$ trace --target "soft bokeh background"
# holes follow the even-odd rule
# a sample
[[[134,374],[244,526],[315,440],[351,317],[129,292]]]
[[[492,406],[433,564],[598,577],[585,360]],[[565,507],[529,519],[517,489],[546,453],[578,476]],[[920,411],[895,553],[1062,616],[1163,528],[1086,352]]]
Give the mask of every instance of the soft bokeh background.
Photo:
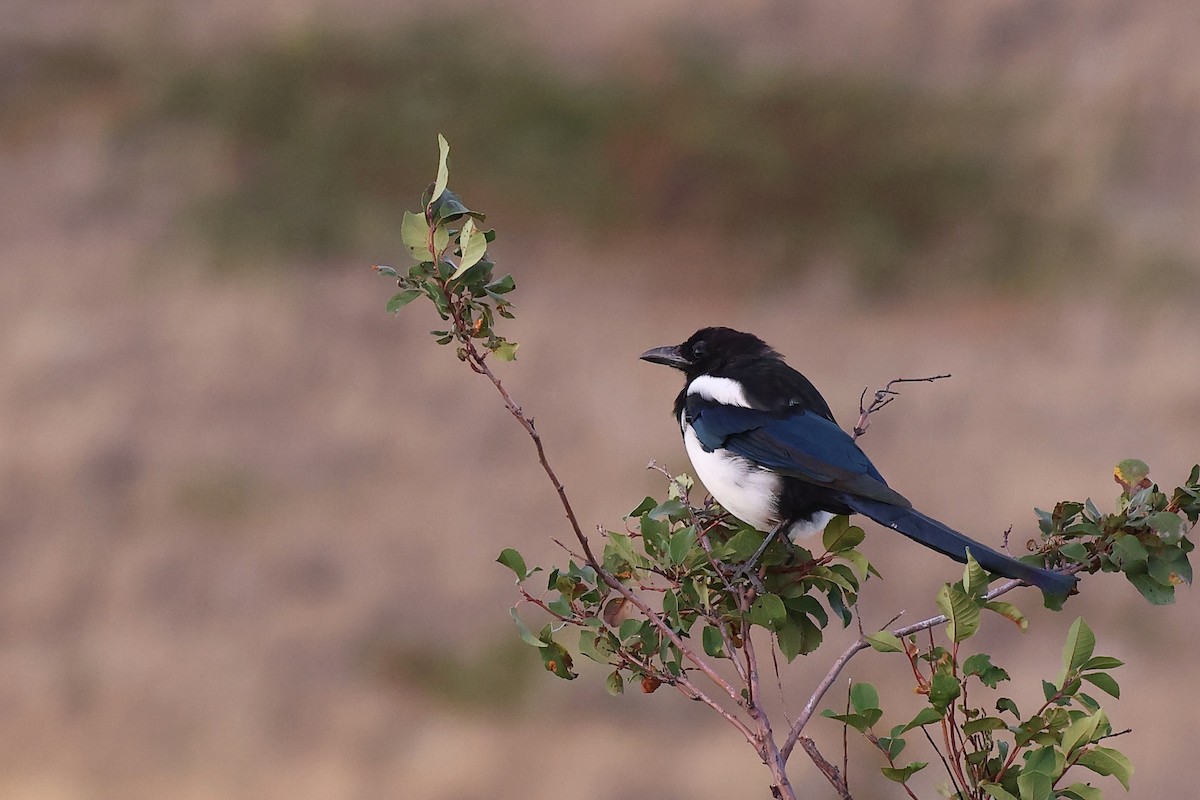
[[[0,796],[32,800],[100,798],[764,798],[767,774],[730,729],[667,691],[608,699],[594,664],[571,686],[549,677],[511,631],[511,576],[492,561],[509,544],[541,564],[560,557],[548,538],[567,533],[528,444],[489,388],[426,337],[436,317],[416,305],[395,319],[382,313],[389,288],[366,265],[402,261],[397,222],[434,173],[438,130],[454,144],[452,184],[502,232],[492,253],[517,279],[519,360],[502,374],[536,419],[585,525],[610,525],[660,483],[646,461],[686,468],[668,408],[679,378],[635,356],[714,322],[755,330],[820,385],[845,424],[853,420],[860,389],[900,376],[952,372],[954,380],[912,388],[877,420],[864,444],[890,480],[921,507],[994,544],[1010,524],[1019,536],[1033,528],[1032,507],[1067,497],[1113,501],[1112,464],[1136,455],[1172,484],[1200,457],[1200,12],[1185,0],[972,3],[771,1],[566,3],[535,0],[425,2],[3,0],[0,8]],[[1188,797],[1197,781],[1190,688],[1200,680],[1194,591],[1169,610],[1150,609],[1123,580],[1101,575],[1060,615],[1045,614],[1029,592],[1017,600],[1033,621],[1026,636],[997,620],[982,641],[1020,682],[1007,692],[1032,703],[1041,677],[1055,677],[1062,634],[1078,613],[1098,631],[1101,652],[1122,657],[1126,698],[1110,709],[1137,770],[1131,797]],[[956,567],[875,529],[865,547],[887,578],[868,586],[860,608],[869,624],[923,617]],[[916,705],[894,662],[865,654],[849,673],[887,686],[902,722]],[[825,652],[784,669],[785,706],[795,713],[832,656]],[[864,796],[888,796],[871,753],[854,746],[852,784]],[[801,755],[793,776],[814,798],[832,795]],[[840,730],[815,721],[812,733],[835,753]],[[915,785],[933,796],[933,767]]]

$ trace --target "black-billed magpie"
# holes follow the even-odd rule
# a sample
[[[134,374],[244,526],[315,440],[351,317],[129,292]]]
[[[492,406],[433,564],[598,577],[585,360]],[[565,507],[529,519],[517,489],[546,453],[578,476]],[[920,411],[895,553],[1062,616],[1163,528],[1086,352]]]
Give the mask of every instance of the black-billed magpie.
[[[783,532],[793,540],[821,531],[834,514],[859,513],[959,562],[965,562],[967,548],[985,570],[1024,581],[1051,595],[1065,596],[1075,584],[1074,577],[1025,564],[979,543],[915,509],[907,499],[889,487],[877,469],[849,435],[838,426],[826,401],[807,378],[786,364],[781,355],[756,336],[723,327],[702,328],[680,345],[651,348],[640,359],[673,367],[685,372],[686,384],[675,400],[674,415],[681,427],[687,452],[699,477],[713,497],[734,516],[770,536]]]

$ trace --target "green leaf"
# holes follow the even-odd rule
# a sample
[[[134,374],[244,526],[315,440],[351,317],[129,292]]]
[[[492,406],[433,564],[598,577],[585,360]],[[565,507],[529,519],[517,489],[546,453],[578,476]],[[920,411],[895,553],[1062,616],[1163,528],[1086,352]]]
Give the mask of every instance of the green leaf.
[[[1102,800],[1103,795],[1100,789],[1086,784],[1078,782],[1059,790],[1061,795],[1072,800]]]
[[[964,569],[963,582],[963,588],[968,595],[977,597],[986,592],[988,584],[987,576],[985,572],[967,548],[967,562]]]
[[[464,224],[460,234],[459,245],[462,253],[459,266],[451,278],[458,278],[468,269],[480,261],[486,252],[487,243],[485,238],[482,234],[477,232],[474,219],[468,218]]]
[[[1114,477],[1128,489],[1135,486],[1149,475],[1149,467],[1145,462],[1138,459],[1125,459],[1118,463],[1114,470]]]
[[[980,610],[970,595],[955,587],[945,583],[936,598],[937,606],[947,618],[947,634],[952,641],[960,642],[976,634],[980,624]]]
[[[710,626],[705,626],[702,631],[702,641],[703,647],[707,655],[718,658],[725,657],[723,649],[723,640],[720,632],[716,627]]]
[[[865,580],[872,571],[873,567],[868,561],[866,557],[860,550],[852,549],[840,551],[837,555],[852,565],[861,579]]]
[[[819,627],[823,628],[828,625],[828,615],[821,603],[811,595],[804,595],[797,597],[785,597],[784,602],[789,612],[789,616],[798,617],[806,615],[811,616]]]
[[[852,707],[860,713],[870,710],[879,710],[879,698],[877,690],[871,683],[857,683],[851,685],[849,694]]]
[[[1092,715],[1080,717],[1072,722],[1063,734],[1061,742],[1062,751],[1069,757],[1079,746],[1090,744],[1107,723],[1107,715],[1101,710]]]
[[[1022,772],[1017,778],[1017,783],[1020,800],[1053,800],[1053,779],[1048,775],[1038,772]]]
[[[1104,670],[1117,668],[1124,665],[1124,662],[1114,657],[1106,656],[1094,656],[1082,665],[1082,670],[1086,671],[1091,670]]]
[[[543,638],[546,646],[539,650],[545,668],[558,677],[568,680],[572,680],[579,676],[572,669],[573,660],[570,654],[560,645],[554,642],[548,634]]]
[[[673,565],[678,565],[683,563],[695,544],[697,535],[695,527],[690,525],[683,528],[671,536],[668,547],[668,555]]]
[[[881,767],[882,774],[888,779],[898,783],[904,783],[914,774],[927,766],[927,762],[913,762],[903,768]]]
[[[654,519],[647,514],[640,517],[640,530],[643,541],[643,546],[649,556],[656,557],[666,552],[668,542],[667,538],[670,526],[666,520]]]
[[[1124,535],[1114,539],[1111,556],[1113,561],[1121,571],[1128,573],[1137,573],[1145,571],[1148,552],[1135,535]]]
[[[999,682],[1011,679],[1006,670],[991,663],[990,654],[980,653],[971,656],[963,662],[962,668],[964,675],[976,675],[982,683],[990,688],[995,689]]]
[[[786,622],[776,634],[777,644],[789,663],[799,655],[805,655],[814,651],[819,647],[823,639],[823,634],[819,627],[805,614],[791,614]]]
[[[996,708],[998,712],[1007,711],[1011,713],[1019,719],[1021,715],[1017,706],[1012,699],[1005,697],[1001,697],[996,704]]]
[[[501,552],[496,561],[512,570],[516,575],[518,583],[522,581],[529,575],[527,570],[525,561],[519,552],[512,548],[506,548]]]
[[[865,533],[862,528],[850,525],[846,516],[837,516],[832,519],[823,532],[822,543],[827,552],[834,553],[852,549],[865,540]]]
[[[434,248],[441,255],[449,243],[449,232],[445,225],[438,225],[434,230]]]
[[[1153,605],[1165,605],[1173,603],[1175,599],[1174,586],[1164,585],[1148,574],[1144,573],[1127,574],[1127,580]]]
[[[985,716],[966,722],[962,726],[962,731],[964,735],[968,736],[987,731],[1007,729],[1007,724],[1001,719],[997,717]]]
[[[619,532],[609,531],[607,535],[608,541],[605,547],[605,560],[609,559],[610,554],[623,561],[632,567],[645,567],[647,563],[645,557],[639,554],[634,550],[630,536]]]
[[[1166,544],[1177,544],[1182,536],[1182,519],[1176,512],[1162,511],[1149,515],[1146,521],[1148,526],[1156,532]]]
[[[1120,698],[1120,688],[1118,682],[1111,676],[1103,672],[1096,673],[1086,673],[1081,676],[1083,680],[1090,682],[1098,688],[1115,698]]]
[[[992,611],[1010,620],[1023,632],[1028,629],[1028,620],[1019,609],[1009,602],[992,600],[984,604],[984,608]]]
[[[1000,784],[990,783],[982,785],[982,789],[994,800],[1021,800],[1021,799],[1007,791]]]
[[[1126,756],[1119,751],[1101,746],[1093,746],[1079,754],[1076,763],[1093,771],[1100,775],[1116,777],[1128,791],[1129,783],[1133,770],[1132,764]]]
[[[1048,776],[1055,777],[1062,772],[1065,762],[1062,755],[1058,753],[1053,746],[1046,746],[1026,754],[1023,772],[1038,772]]]
[[[648,496],[626,516],[629,518],[636,518],[656,508],[659,503],[652,497]]]
[[[492,350],[496,357],[503,361],[510,362],[515,361],[519,344],[505,341],[501,343]]]
[[[1069,628],[1063,651],[1062,659],[1064,669],[1063,676],[1079,671],[1088,660],[1092,657],[1095,645],[1095,636],[1082,617],[1077,617]],[[1060,680],[1060,687],[1064,681]]]
[[[663,614],[675,624],[679,624],[678,615],[678,597],[674,591],[668,589],[663,593],[662,604],[662,608]]]
[[[1086,561],[1089,557],[1089,553],[1085,545],[1079,542],[1070,542],[1059,548],[1059,552],[1065,557],[1073,561],[1078,562]]]
[[[395,313],[424,293],[420,290],[416,289],[408,289],[395,294],[388,302],[386,306],[387,313]]]
[[[685,498],[690,490],[694,485],[694,480],[687,474],[682,473],[675,476],[668,486],[668,496],[670,500],[681,500]]]
[[[592,660],[602,664],[609,664],[608,656],[599,651],[596,646],[597,636],[603,636],[603,632],[598,634],[596,631],[588,630],[580,631],[578,647],[580,654]]]
[[[401,231],[402,242],[409,250],[413,258],[420,262],[424,261],[430,258],[428,243],[429,226],[424,216],[405,211],[402,218]]]
[[[642,513],[648,513],[650,518],[658,521],[665,520],[675,521],[684,518],[688,513],[688,509],[680,499],[674,498],[659,504],[652,505],[650,509]]]
[[[881,751],[888,755],[894,761],[905,748],[907,743],[903,738],[893,737],[879,737],[877,740],[877,745]]]
[[[606,678],[605,687],[610,695],[616,696],[624,693],[624,682],[619,671],[614,671]]]
[[[822,716],[842,723],[859,731],[864,733],[869,730],[871,723],[860,714],[838,714],[830,709],[826,709],[822,711]]]
[[[486,215],[469,210],[454,192],[447,188],[440,197],[429,202],[428,207],[431,219],[436,221],[440,224],[456,221],[466,214],[481,222]]]
[[[723,560],[738,562],[744,561],[755,553],[764,540],[764,534],[749,528],[744,528],[724,543],[727,555]]]
[[[505,276],[487,286],[487,289],[497,294],[504,294],[510,292],[515,289],[515,281],[511,275],[505,275]]]
[[[510,608],[510,614],[515,621],[520,638],[527,643],[538,648],[544,648],[548,646],[548,643],[541,640],[532,634],[519,617],[516,607]]]
[[[943,713],[936,709],[928,706],[920,710],[913,719],[902,728],[900,732],[905,732],[912,729],[938,722],[942,719]]]
[[[1191,585],[1193,574],[1186,552],[1176,547],[1171,547],[1152,557],[1148,561],[1148,574],[1159,584],[1163,586],[1172,586],[1182,583]]]
[[[934,675],[931,681],[929,701],[934,708],[943,713],[948,707],[961,693],[961,687],[958,680],[950,675],[938,672]]]
[[[872,648],[879,652],[903,652],[903,647],[899,638],[889,631],[881,631],[868,635],[865,638]]]
[[[431,203],[436,200],[441,196],[447,185],[448,181],[448,156],[450,147],[447,141],[443,135],[439,132],[438,136],[439,152],[439,164],[436,181],[433,188],[430,199]]]
[[[776,632],[787,619],[787,610],[781,598],[773,594],[767,593],[759,596],[750,607],[747,617],[750,622]]]
[[[647,621],[637,618],[630,618],[621,622],[618,631],[618,638],[623,642],[627,642],[640,634],[642,630],[643,624]]]

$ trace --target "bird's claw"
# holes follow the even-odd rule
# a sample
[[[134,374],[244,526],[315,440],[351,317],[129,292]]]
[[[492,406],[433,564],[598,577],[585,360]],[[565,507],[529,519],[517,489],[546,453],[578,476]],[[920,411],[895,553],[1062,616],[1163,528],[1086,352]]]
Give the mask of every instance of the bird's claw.
[[[758,571],[757,565],[747,561],[733,571],[731,578],[734,583],[739,582],[745,578],[756,591],[761,594],[765,592],[765,586]]]

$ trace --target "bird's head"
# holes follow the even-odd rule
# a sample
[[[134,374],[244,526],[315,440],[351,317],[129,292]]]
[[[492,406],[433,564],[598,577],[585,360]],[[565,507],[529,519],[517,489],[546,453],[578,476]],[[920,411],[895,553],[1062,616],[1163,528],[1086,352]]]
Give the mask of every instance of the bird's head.
[[[755,335],[721,327],[710,327],[699,330],[682,344],[659,347],[647,351],[638,358],[649,362],[671,366],[684,372],[689,380],[700,375],[719,373],[733,364],[765,358],[779,359],[780,355]]]

